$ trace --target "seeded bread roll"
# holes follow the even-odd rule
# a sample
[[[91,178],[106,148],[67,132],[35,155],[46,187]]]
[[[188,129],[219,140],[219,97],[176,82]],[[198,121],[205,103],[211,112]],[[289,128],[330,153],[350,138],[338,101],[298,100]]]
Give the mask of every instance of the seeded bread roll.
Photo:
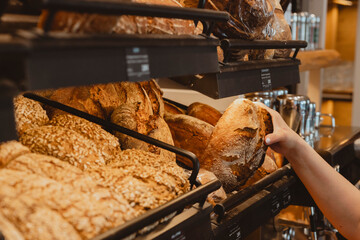
[[[20,142],[26,146],[28,146],[32,152],[53,156],[60,159],[68,162],[73,165],[82,169],[86,169],[90,166],[95,165],[104,165],[105,161],[101,155],[100,155],[95,143],[91,140],[86,138],[82,135],[72,130],[57,126],[49,125],[27,130],[20,137]]]
[[[212,107],[206,104],[195,102],[190,105],[187,110],[187,114],[191,116],[195,117],[208,123],[212,125],[214,127],[222,115],[219,111]]]
[[[201,156],[203,153],[207,145],[209,139],[214,127],[206,122],[191,116],[180,114],[165,114],[165,120],[169,127],[176,146],[194,153],[200,161],[200,165],[202,166]],[[177,160],[178,160],[189,166],[192,166],[192,162],[188,159],[184,157],[177,155]]]
[[[58,213],[78,231],[82,238],[91,238],[107,230],[120,225],[131,219],[135,216],[134,212],[124,200],[121,205],[116,199],[112,199],[108,193],[104,192],[99,192],[89,193],[74,189],[71,185],[59,182],[33,174],[17,171],[2,169],[0,176],[0,192],[3,192],[3,186],[14,186],[13,191],[15,195],[20,195],[25,198],[30,198],[38,203],[38,204]],[[48,220],[53,226],[54,223]],[[58,239],[68,239],[66,237]]]
[[[8,142],[7,142],[0,144],[0,168],[5,166],[10,162],[20,156],[25,154],[30,153],[30,149],[26,147],[20,143],[16,141],[10,141]]]
[[[131,205],[137,212],[141,213],[159,206],[167,202],[188,191],[189,185],[183,170],[177,166],[175,162],[164,159],[152,153],[134,149],[121,151],[120,158],[106,166],[88,169],[89,174],[103,186],[108,187],[114,191],[122,194]]]
[[[98,125],[94,123],[88,121],[82,118],[69,114],[63,114],[54,117],[49,123],[50,125],[57,126],[72,130],[93,141],[100,154],[105,161],[108,162],[115,158],[121,150],[118,139],[113,135],[103,129]]]
[[[264,143],[264,137],[272,131],[272,125],[270,116],[268,112],[246,99],[237,99],[228,107],[223,115],[218,122],[213,131],[208,144],[202,156],[202,167],[214,173],[222,183],[226,192],[230,192],[235,189],[244,184],[247,180],[257,169],[263,163],[267,147]]]
[[[25,240],[25,239],[21,232],[16,228],[14,224],[9,221],[1,212],[1,209],[0,211],[0,231],[2,235],[3,235],[5,239],[14,240]]]
[[[45,111],[39,103],[33,100],[27,98],[21,95],[14,98],[14,108],[16,127],[17,132],[19,136],[29,129],[34,128],[48,124],[49,119]]]

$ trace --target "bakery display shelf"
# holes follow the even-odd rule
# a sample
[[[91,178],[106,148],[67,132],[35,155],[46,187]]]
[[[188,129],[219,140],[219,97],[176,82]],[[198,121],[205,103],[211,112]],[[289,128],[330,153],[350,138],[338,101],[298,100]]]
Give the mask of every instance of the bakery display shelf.
[[[244,199],[232,209],[227,212],[220,221],[216,220],[212,220],[212,226],[215,237],[215,239],[226,239],[237,240],[244,239],[256,229],[267,222],[271,218],[275,216],[283,209],[292,204],[292,199],[295,193],[293,186],[297,184],[298,181],[296,177],[291,175],[284,175],[250,197]]]
[[[41,103],[61,110],[100,125],[109,130],[120,132],[145,142],[159,147],[175,153],[185,157],[192,161],[193,165],[191,174],[189,178],[191,191],[182,195],[175,199],[155,209],[149,210],[144,214],[98,237],[97,239],[118,239],[126,237],[137,232],[142,229],[163,219],[175,212],[179,213],[183,211],[187,206],[199,203],[199,211],[201,212],[207,197],[207,195],[221,187],[220,181],[216,180],[210,182],[202,186],[196,179],[200,166],[197,157],[191,152],[184,150],[131,130],[117,125],[110,122],[78,110],[55,101],[50,100],[32,93],[24,93],[23,96]],[[197,188],[193,189],[194,185]]]
[[[306,41],[282,41],[260,40],[252,41],[228,39],[221,41],[221,46],[224,51],[224,55],[225,61],[231,50],[262,49],[289,49],[296,48],[295,52],[292,57],[264,60],[258,60],[231,62],[226,62],[220,63],[220,72],[194,76],[174,78],[174,80],[190,88],[213,98],[223,98],[251,92],[261,91],[265,91],[280,87],[292,85],[299,83],[300,79],[299,74],[299,66],[301,63],[296,57],[299,49],[307,46]]]

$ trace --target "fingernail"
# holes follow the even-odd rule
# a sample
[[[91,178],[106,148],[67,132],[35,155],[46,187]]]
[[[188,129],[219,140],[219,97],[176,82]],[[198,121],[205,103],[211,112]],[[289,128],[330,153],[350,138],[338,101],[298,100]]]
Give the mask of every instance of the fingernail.
[[[267,143],[265,144],[270,144],[271,141],[270,138],[266,138],[265,142]]]

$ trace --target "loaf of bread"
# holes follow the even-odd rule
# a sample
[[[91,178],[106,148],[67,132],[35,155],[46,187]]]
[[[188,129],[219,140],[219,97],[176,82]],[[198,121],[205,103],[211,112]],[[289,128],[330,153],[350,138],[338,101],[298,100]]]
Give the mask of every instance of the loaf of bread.
[[[207,198],[207,201],[213,205],[213,206],[222,201],[226,199],[227,197],[226,193],[222,187],[217,190],[209,194]],[[218,180],[216,176],[211,172],[204,169],[200,168],[199,172],[198,177],[197,179],[202,183],[200,184],[205,184],[214,180]]]
[[[219,111],[212,107],[206,104],[197,102],[195,102],[188,106],[187,113],[190,116],[192,116],[204,121],[212,125],[214,127],[222,115]]]
[[[165,142],[169,144],[174,145],[170,130],[168,126],[160,116],[146,114],[145,110],[140,108],[138,104],[124,104],[115,109],[111,117],[111,121],[118,125],[159,140]],[[162,156],[170,160],[175,159],[175,155],[165,150],[129,136],[118,132],[114,132],[115,136],[117,136],[123,149],[130,149],[134,148],[152,152]]]
[[[240,186],[240,190],[252,185],[253,184],[261,179],[267,175],[277,170],[278,168],[272,158],[267,155],[266,155],[263,163],[255,172],[246,182],[244,185]]]
[[[193,21],[177,19],[152,17],[126,16],[128,15],[120,16],[107,16],[96,14],[90,14],[66,12],[58,12],[55,16],[54,22],[51,28],[54,31],[58,31],[74,33],[91,33],[124,34],[178,34],[176,35],[185,34],[194,34],[195,28]],[[144,3],[156,5],[164,5],[176,7],[182,7],[176,0],[133,0],[130,2],[140,3]],[[40,18],[38,26],[43,29],[44,22],[48,17],[48,12],[44,11]]]
[[[25,240],[25,239],[21,232],[16,228],[14,224],[9,221],[1,212],[1,209],[0,212],[0,231],[2,235],[5,239],[18,240]]]
[[[163,93],[160,87],[154,79],[152,79],[152,80],[140,82],[141,87],[144,89],[148,96],[151,103],[152,108],[154,116],[155,115],[157,115],[161,117],[164,117],[164,102],[162,98]]]
[[[93,141],[98,151],[101,156],[106,162],[110,161],[118,155],[121,150],[118,139],[113,135],[106,131],[98,125],[94,123],[88,121],[82,118],[69,114],[62,114],[54,117],[49,123],[50,125],[62,127],[66,129],[72,130]]]
[[[231,16],[229,21],[225,23],[216,23],[213,31],[214,35],[220,38],[226,38],[257,39],[261,35],[264,28],[269,22],[273,15],[273,9],[272,5],[265,0],[254,1],[252,0],[221,1],[217,0],[209,0],[205,5],[206,8],[214,10],[224,11],[228,11]]]
[[[20,143],[16,141],[10,141],[8,142],[7,142],[0,144],[0,168],[4,167],[10,162],[20,156],[24,154],[30,153],[30,149],[26,147]]]
[[[20,142],[29,148],[33,152],[53,156],[62,160],[69,162],[69,163],[82,169],[85,169],[93,165],[104,165],[105,161],[99,152],[94,141],[91,140],[72,130],[57,126],[47,125],[49,126],[44,126],[27,130],[20,137]]]
[[[165,114],[185,114],[186,112],[186,111],[167,101],[164,101],[164,108]]]
[[[101,107],[98,103],[91,99],[90,86],[83,86],[79,87],[72,87],[56,89],[50,97],[51,100],[56,101],[92,115],[104,119],[106,118],[105,114]],[[57,115],[64,114],[63,111],[46,106],[46,110],[50,119]]]
[[[209,139],[214,127],[208,123],[194,117],[182,114],[165,114],[165,120],[169,127],[174,141],[175,146],[189,151],[193,153],[197,156],[200,161],[200,165],[202,166],[201,157],[208,143]],[[192,162],[188,159],[182,156],[177,155],[177,160],[191,167],[192,167]]]
[[[264,137],[272,131],[271,117],[267,111],[259,107],[250,101],[245,99],[237,99],[227,108],[225,112],[219,120],[213,131],[203,155],[201,157],[202,167],[214,173],[222,183],[226,192],[229,192],[244,184],[247,180],[257,169],[263,163],[267,147],[264,143]]]
[[[290,40],[292,39],[290,27],[286,20],[285,21],[284,13],[279,0],[268,0],[274,7],[274,16],[269,23],[269,26],[268,26],[271,30],[270,39],[273,40]],[[289,57],[290,53],[291,53],[291,49],[276,49],[274,52],[274,57],[277,58],[282,58]]]
[[[181,168],[176,165],[175,161],[171,161],[161,158],[155,154],[135,149],[123,150],[118,159],[106,166],[98,167],[89,169],[88,173],[102,185],[111,189],[116,192],[121,193],[135,210],[139,213],[143,213],[147,210],[157,207],[188,191],[189,185],[184,172]]]
[[[0,196],[0,215],[4,216],[8,221],[7,227],[9,227],[9,223],[17,228],[12,227],[12,229],[1,229],[6,239],[37,239],[41,240],[54,239],[65,239],[80,240],[82,239],[75,229],[58,213],[50,208],[41,204],[37,201],[16,191],[16,187],[9,186],[2,183],[0,187],[1,191]],[[18,196],[9,195],[10,191],[18,194]],[[10,238],[10,236],[14,236],[16,238]]]
[[[38,102],[27,98],[19,94],[14,100],[14,110],[16,126],[16,129],[19,136],[29,129],[34,128],[48,124],[49,119],[46,112]]]
[[[90,193],[74,189],[71,185],[59,182],[33,174],[17,171],[2,169],[0,176],[0,193],[7,191],[3,188],[12,187],[13,194],[34,200],[38,206],[44,206],[59,214],[65,223],[71,224],[76,231],[80,234],[82,238],[91,238],[109,229],[122,224],[135,216],[134,212],[125,199],[120,205],[118,199],[113,199],[108,194],[101,192]],[[44,221],[47,217],[49,224],[53,225],[57,222],[52,222],[50,217],[44,216]],[[61,223],[55,226],[61,229]],[[5,215],[7,217],[15,213],[10,213]],[[58,238],[55,239],[67,239],[68,237]],[[6,196],[11,196],[10,194],[6,193]],[[19,208],[17,212],[21,211]]]

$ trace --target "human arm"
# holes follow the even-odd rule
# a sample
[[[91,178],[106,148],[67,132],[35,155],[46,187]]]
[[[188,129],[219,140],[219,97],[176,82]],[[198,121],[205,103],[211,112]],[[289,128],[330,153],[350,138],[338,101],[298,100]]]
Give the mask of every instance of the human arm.
[[[339,231],[343,235],[349,239],[360,239],[360,191],[358,190],[341,175],[334,170],[319,154],[299,136],[295,132],[290,129],[277,112],[262,105],[271,115],[274,127],[273,133],[266,136],[265,141],[272,149],[284,155],[291,164],[292,167],[305,186],[320,209],[329,220]]]

